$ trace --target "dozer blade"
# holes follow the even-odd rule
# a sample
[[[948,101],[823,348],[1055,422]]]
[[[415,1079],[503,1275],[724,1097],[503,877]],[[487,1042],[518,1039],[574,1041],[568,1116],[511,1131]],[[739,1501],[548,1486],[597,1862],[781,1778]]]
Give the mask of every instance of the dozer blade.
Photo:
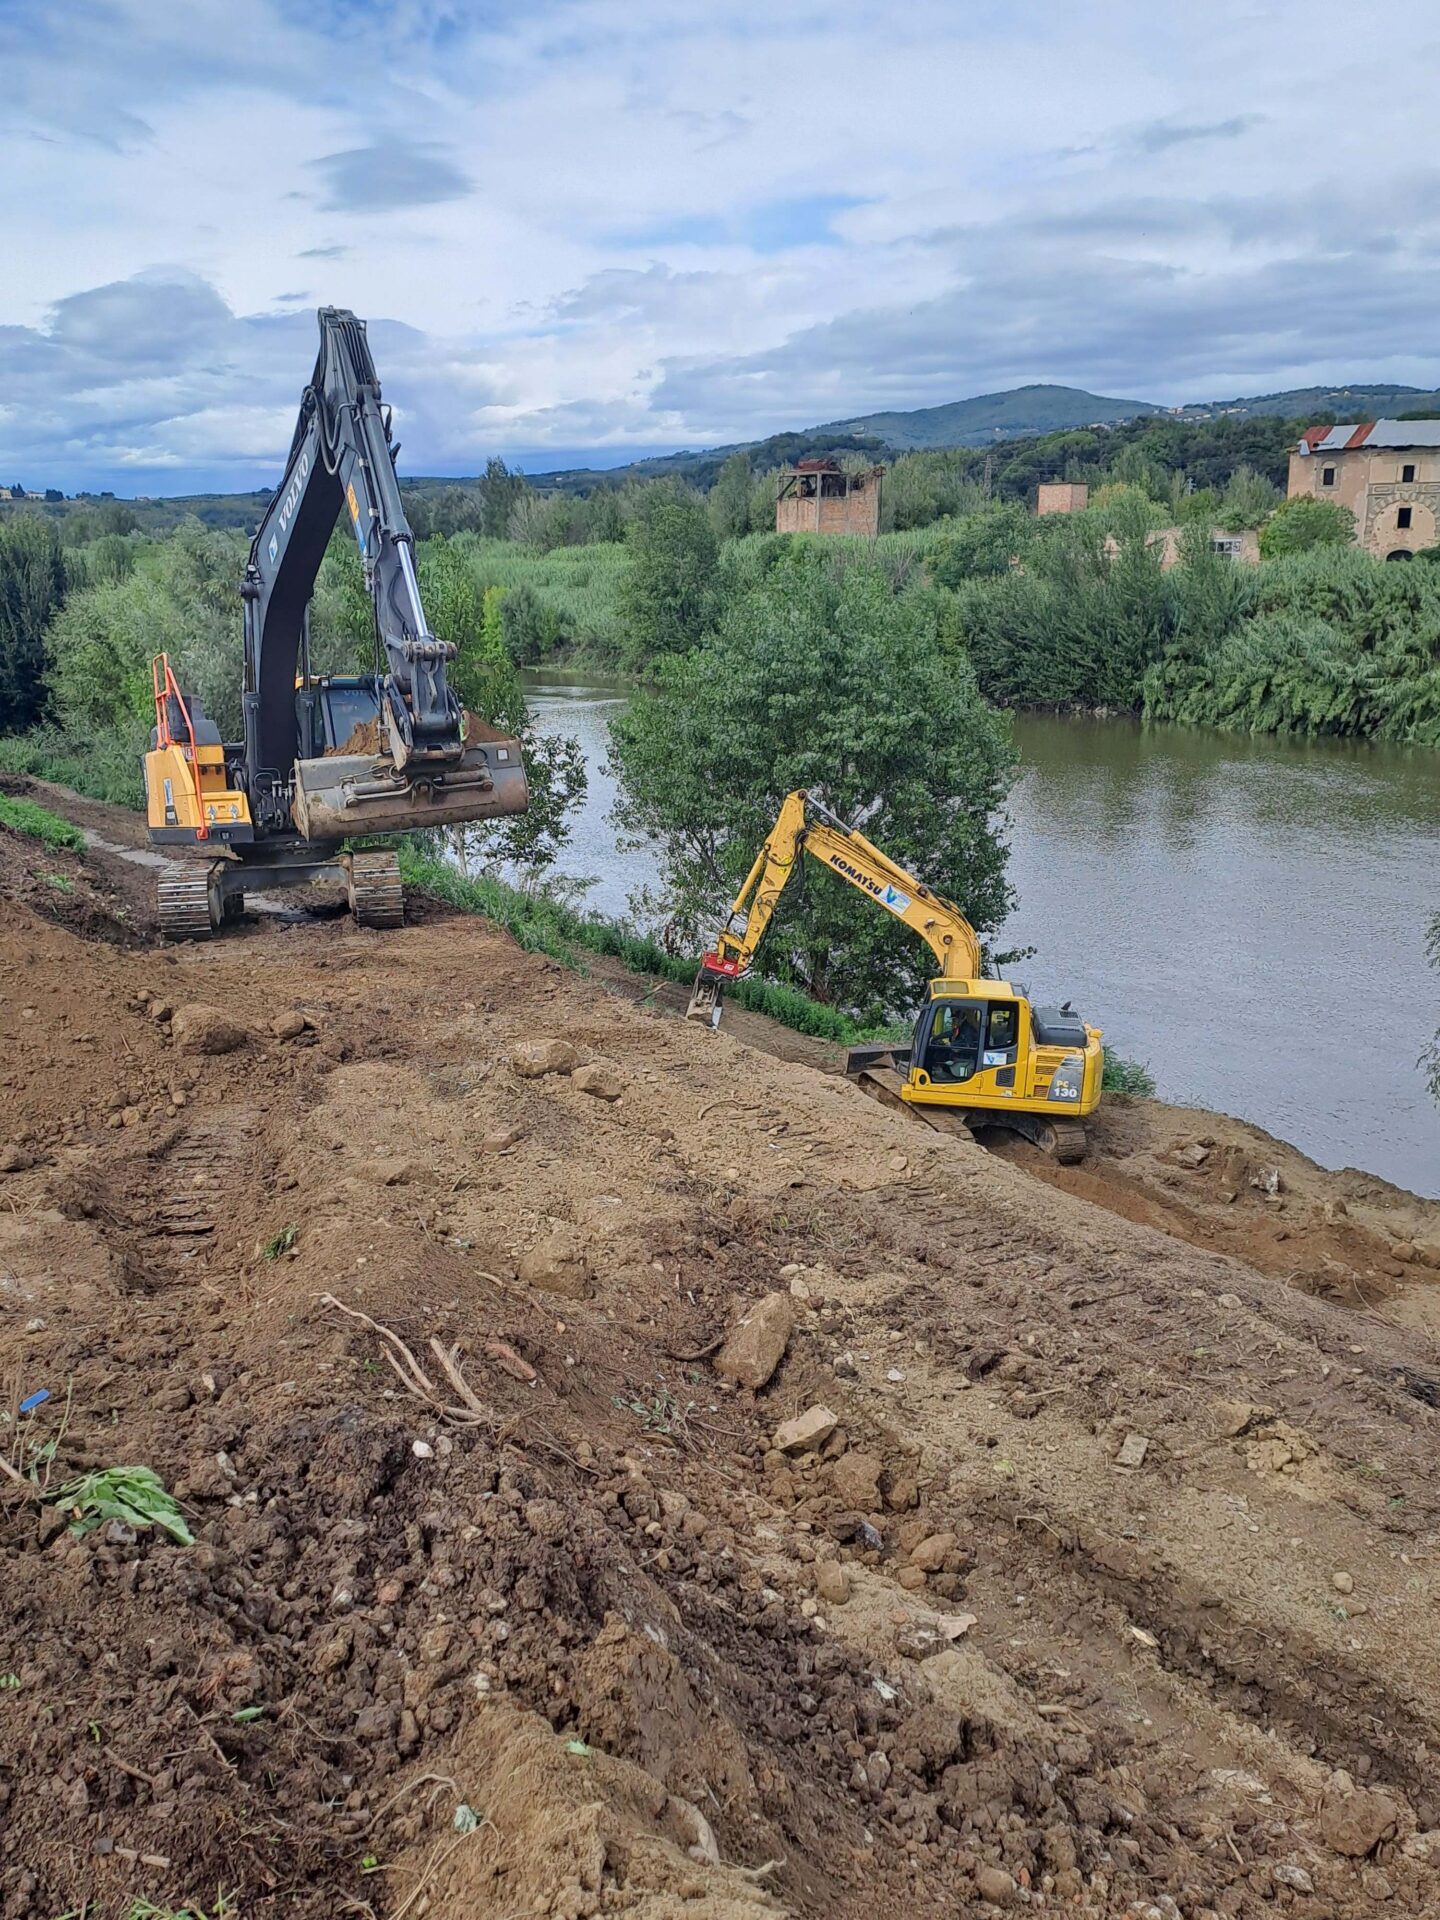
[[[524,813],[528,806],[528,787],[518,742],[499,738],[466,748],[460,759],[437,770],[400,772],[387,755],[338,754],[296,762],[291,814],[300,833],[312,841],[340,840],[352,835],[400,832]]]

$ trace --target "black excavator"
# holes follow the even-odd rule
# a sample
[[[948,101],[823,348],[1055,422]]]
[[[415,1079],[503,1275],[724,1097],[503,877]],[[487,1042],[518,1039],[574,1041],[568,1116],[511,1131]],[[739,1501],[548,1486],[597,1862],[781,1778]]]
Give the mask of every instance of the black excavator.
[[[172,937],[207,937],[240,913],[246,892],[290,887],[322,877],[343,877],[357,922],[379,928],[401,924],[404,899],[394,847],[347,849],[348,840],[525,812],[528,792],[520,745],[464,711],[446,673],[456,647],[431,632],[421,603],[411,535],[394,470],[398,452],[362,322],[345,309],[319,309],[320,349],[304,393],[285,473],[255,536],[244,576],[243,742],[226,744],[196,695],[182,690],[164,653],[152,662],[156,723],[144,766],[150,836],[157,844],[213,848],[211,862],[177,862],[159,887],[161,930]],[[309,608],[321,562],[342,509],[351,523],[375,614],[376,670],[366,675],[314,676],[310,665]]]

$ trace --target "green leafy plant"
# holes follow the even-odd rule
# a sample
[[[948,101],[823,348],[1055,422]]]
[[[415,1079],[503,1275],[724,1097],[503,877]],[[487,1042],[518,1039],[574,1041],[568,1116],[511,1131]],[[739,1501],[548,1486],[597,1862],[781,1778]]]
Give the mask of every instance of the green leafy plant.
[[[1102,1085],[1103,1091],[1143,1098],[1154,1098],[1156,1091],[1155,1081],[1147,1066],[1119,1055],[1107,1047],[1104,1051]]]
[[[262,1257],[269,1262],[273,1262],[291,1249],[296,1243],[298,1236],[298,1227],[292,1224],[285,1227],[272,1237],[262,1248]]]
[[[193,1545],[193,1536],[177,1504],[153,1470],[142,1465],[98,1470],[68,1481],[47,1497],[71,1515],[70,1531],[81,1538],[112,1518],[138,1530],[159,1527],[183,1546]]]
[[[188,1905],[178,1908],[157,1906],[145,1898],[137,1899],[126,1913],[126,1920],[238,1920],[238,1908],[234,1903],[234,1894],[217,1889],[215,1904],[208,1914],[200,1905]]]
[[[53,849],[83,852],[85,844],[83,833],[69,822],[26,798],[0,794],[0,825],[34,838]]]
[[[75,894],[76,889],[76,882],[68,876],[57,873],[49,873],[44,876],[46,883],[58,892],[67,895]]]

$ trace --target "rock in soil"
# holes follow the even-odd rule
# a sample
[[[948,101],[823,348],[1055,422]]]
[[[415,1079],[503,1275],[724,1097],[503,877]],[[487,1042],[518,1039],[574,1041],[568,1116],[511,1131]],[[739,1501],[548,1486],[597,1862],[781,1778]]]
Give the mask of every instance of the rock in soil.
[[[513,1071],[522,1078],[539,1078],[549,1074],[571,1075],[578,1064],[578,1055],[574,1046],[563,1040],[553,1038],[544,1041],[523,1044],[515,1048],[511,1056]]]
[[[594,1294],[594,1280],[589,1254],[582,1236],[573,1227],[561,1226],[544,1235],[519,1261],[519,1278],[528,1285],[566,1298],[587,1299]]]
[[[595,1062],[575,1069],[572,1075],[572,1085],[577,1089],[607,1102],[619,1101],[624,1092],[624,1084],[617,1072],[605,1063]]]
[[[783,1358],[792,1332],[794,1317],[792,1301],[787,1294],[771,1292],[747,1309],[735,1323],[714,1360],[715,1371],[744,1387],[757,1391],[768,1383]]]
[[[793,1454],[818,1449],[835,1431],[839,1424],[837,1416],[827,1408],[816,1404],[796,1417],[783,1423],[776,1429],[773,1439],[774,1447],[782,1453]]]
[[[171,1034],[176,1050],[181,1054],[195,1056],[213,1056],[231,1053],[245,1044],[247,1036],[243,1029],[218,1009],[203,1003],[188,1003],[178,1008],[172,1019]]]

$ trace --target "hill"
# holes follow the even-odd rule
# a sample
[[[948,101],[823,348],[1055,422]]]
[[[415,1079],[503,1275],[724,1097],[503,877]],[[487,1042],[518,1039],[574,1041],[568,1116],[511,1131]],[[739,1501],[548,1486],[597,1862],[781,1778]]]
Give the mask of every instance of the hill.
[[[1048,384],[1035,384],[917,410],[880,412],[827,423],[811,431],[840,440],[863,436],[876,438],[899,451],[982,445],[994,440],[1044,434],[1074,428],[1111,424],[1166,411],[1155,403],[1098,396],[1082,389]]]
[[[1316,386],[1223,401],[1189,403],[1175,411],[1186,419],[1211,419],[1224,416],[1274,416],[1297,419],[1333,414],[1338,421],[1403,417],[1418,412],[1440,411],[1440,391],[1393,384],[1357,384],[1338,386]]]

